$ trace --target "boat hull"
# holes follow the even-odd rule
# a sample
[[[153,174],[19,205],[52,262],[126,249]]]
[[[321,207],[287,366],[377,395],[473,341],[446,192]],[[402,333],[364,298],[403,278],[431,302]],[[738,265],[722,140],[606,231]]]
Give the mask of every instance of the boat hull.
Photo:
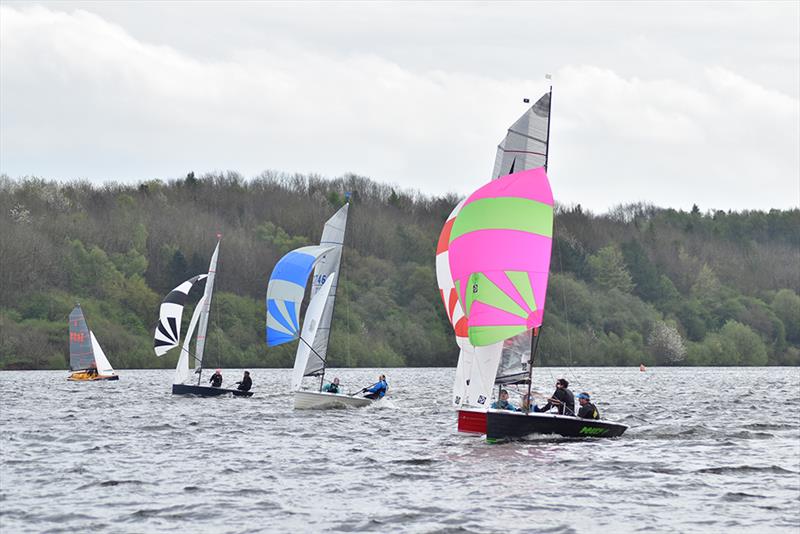
[[[294,391],[294,405],[295,409],[323,409],[347,407],[363,407],[376,402],[371,399],[340,394],[335,394],[322,392],[306,391]]]
[[[534,434],[553,434],[566,437],[619,437],[627,430],[628,426],[608,421],[584,419],[576,417],[544,413],[526,413],[495,410],[490,410],[487,414],[486,436],[488,441],[500,441],[518,439]]]
[[[480,410],[460,409],[457,411],[458,417],[457,427],[459,432],[477,434],[486,434],[487,426],[487,414],[486,410]]]
[[[119,380],[119,375],[95,375],[93,376],[83,372],[78,372],[70,375],[67,379],[69,381],[81,382],[100,381],[112,381]]]
[[[192,395],[204,397],[213,397],[232,394],[233,396],[246,397],[250,397],[254,394],[251,390],[246,392],[234,389],[218,388],[207,386],[203,386],[179,384],[173,384],[172,389],[172,394],[177,395]]]

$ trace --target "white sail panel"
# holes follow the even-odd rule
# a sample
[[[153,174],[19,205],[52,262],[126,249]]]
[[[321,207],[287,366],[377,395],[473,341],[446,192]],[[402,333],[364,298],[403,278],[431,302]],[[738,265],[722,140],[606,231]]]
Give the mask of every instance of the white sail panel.
[[[322,318],[332,290],[335,277],[335,272],[330,275],[317,293],[312,297],[305,314],[293,370],[291,387],[293,391],[299,390],[303,377],[314,373],[324,368],[324,357],[318,354],[312,348],[319,334],[327,336],[327,332],[322,332],[320,328],[322,324]]]
[[[320,332],[314,340],[313,347],[315,353],[319,356],[316,360],[320,363],[316,370],[323,369],[327,353],[332,319],[338,282],[338,275],[342,254],[349,206],[349,202],[338,210],[325,224],[321,238],[320,245],[333,247],[331,251],[323,255],[315,266],[311,292],[312,297],[320,291],[329,278],[333,278],[330,293],[320,320],[318,328]]]
[[[473,348],[472,363],[462,405],[487,408],[491,405],[491,396],[501,356],[503,343],[499,342],[492,345]],[[461,350],[469,350],[465,348]]]
[[[525,113],[509,128],[506,136],[498,146],[492,177],[494,179],[513,173],[544,166],[546,162],[548,147],[548,141],[547,136],[550,117],[550,105],[551,97],[550,93],[546,93]]]
[[[194,369],[202,368],[203,353],[206,339],[207,327],[210,310],[211,299],[215,280],[220,242],[219,238],[211,259],[203,298],[203,304],[199,320],[196,348],[195,361]]]
[[[201,297],[192,315],[186,336],[184,341],[176,368],[173,384],[183,384],[187,382],[190,376],[190,369],[189,362],[191,355],[190,350],[190,345],[200,314],[204,307],[205,297]]]
[[[97,370],[99,375],[114,375],[116,374],[100,345],[93,333],[90,330],[90,336]]]

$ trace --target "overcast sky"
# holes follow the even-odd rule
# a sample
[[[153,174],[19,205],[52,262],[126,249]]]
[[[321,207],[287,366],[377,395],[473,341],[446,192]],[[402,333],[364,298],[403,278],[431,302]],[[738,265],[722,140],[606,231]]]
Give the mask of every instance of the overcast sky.
[[[556,200],[601,211],[622,203],[645,201],[662,207],[742,210],[800,206],[800,2],[706,3],[331,3],[187,3],[62,2],[33,4],[2,1],[0,8],[0,172],[15,177],[30,175],[62,180],[85,178],[95,182],[179,178],[191,171],[235,170],[250,178],[268,169],[336,177],[351,172],[428,194],[469,193],[489,179],[497,145],[510,125],[527,109],[521,98],[536,99],[548,89],[545,73],[552,73],[554,87],[549,175]]]

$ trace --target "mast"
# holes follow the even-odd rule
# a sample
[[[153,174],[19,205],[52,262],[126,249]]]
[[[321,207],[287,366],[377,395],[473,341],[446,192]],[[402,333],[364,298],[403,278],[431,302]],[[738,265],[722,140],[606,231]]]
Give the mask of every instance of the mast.
[[[211,259],[203,298],[203,308],[200,314],[196,342],[195,367],[195,371],[198,375],[198,380],[197,385],[200,385],[202,374],[202,363],[206,337],[208,320],[210,309],[211,300],[216,272],[219,247],[221,239],[221,234],[217,233],[217,237],[218,241]]]
[[[550,98],[549,99],[548,113],[547,126],[546,145],[545,152],[545,160],[544,167],[546,172],[548,169],[549,144],[550,132],[550,128],[552,113],[552,84],[549,91]]]

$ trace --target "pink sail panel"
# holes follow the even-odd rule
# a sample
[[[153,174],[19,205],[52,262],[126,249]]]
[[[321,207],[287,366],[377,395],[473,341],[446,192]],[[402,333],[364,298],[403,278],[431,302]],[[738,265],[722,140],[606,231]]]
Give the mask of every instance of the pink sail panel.
[[[545,303],[552,244],[553,196],[543,167],[505,176],[483,186],[467,198],[449,228],[450,242],[447,250],[450,272],[454,285],[459,293],[459,300],[467,319],[467,331],[470,343],[476,346],[483,346],[501,341],[526,330],[541,325]]]

